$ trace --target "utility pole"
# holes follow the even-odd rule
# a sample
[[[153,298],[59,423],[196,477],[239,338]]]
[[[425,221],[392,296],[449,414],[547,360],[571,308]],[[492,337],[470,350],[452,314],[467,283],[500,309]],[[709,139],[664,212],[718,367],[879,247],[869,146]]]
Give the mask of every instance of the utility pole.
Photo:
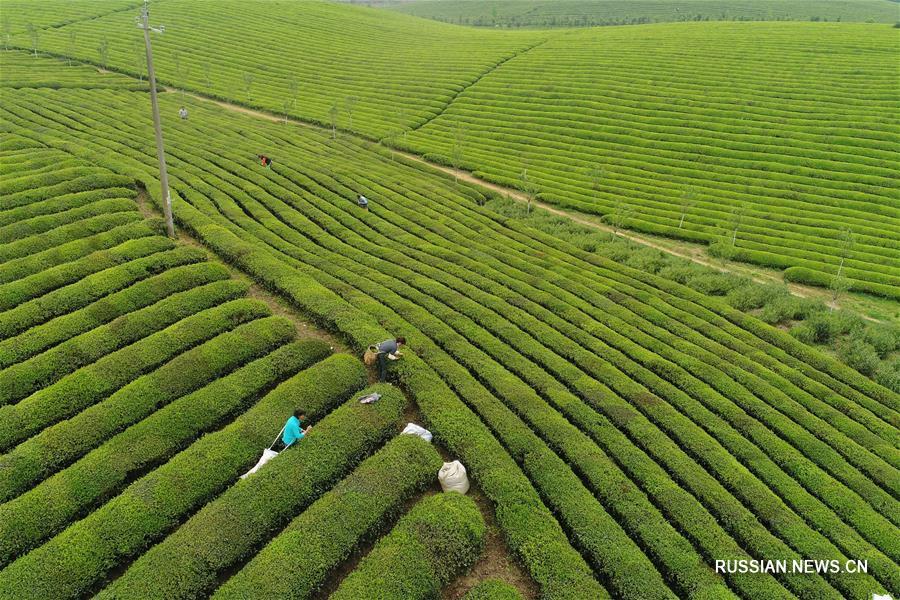
[[[149,0],[144,0],[141,14],[136,25],[143,30],[144,37],[153,116],[158,159],[159,163],[161,188],[163,207],[167,230],[169,237],[175,238],[173,218],[169,190],[159,110],[158,105],[155,75],[152,57],[152,51],[150,37],[150,32],[164,33],[165,27],[151,28],[149,24]]]

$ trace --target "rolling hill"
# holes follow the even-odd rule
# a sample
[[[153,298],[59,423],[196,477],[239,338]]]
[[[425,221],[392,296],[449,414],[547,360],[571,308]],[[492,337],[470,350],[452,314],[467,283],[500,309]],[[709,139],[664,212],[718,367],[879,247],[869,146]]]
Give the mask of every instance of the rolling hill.
[[[898,591],[896,483],[899,397],[778,330],[688,288],[586,252],[484,209],[482,192],[362,140],[300,125],[270,122],[196,102],[188,120],[177,119],[178,93],[162,95],[176,216],[195,238],[360,351],[373,341],[401,333],[410,340],[411,352],[391,369],[443,447],[464,461],[493,508],[505,540],[547,597],[844,597],[878,590]],[[299,473],[333,483],[395,427],[403,402],[381,404],[385,419],[341,443],[341,456],[326,460],[326,439],[252,483],[231,484],[264,436],[254,428],[255,444],[228,434],[206,436],[81,519],[34,535],[39,546],[0,570],[0,589],[39,590],[51,580],[58,595],[77,596],[99,589],[112,568],[128,567],[105,593],[119,597],[192,597],[209,593],[318,497],[306,478],[289,500],[272,492]],[[141,182],[154,194],[154,155],[143,90],[92,89],[88,80],[81,89],[20,88],[5,93],[2,118],[19,144],[49,148]],[[867,557],[869,573],[771,574],[749,577],[712,571],[714,557]],[[337,384],[360,388],[359,362],[348,359]],[[192,491],[176,503],[162,493],[179,481]],[[213,450],[229,460],[226,470],[201,463]],[[356,192],[373,199],[367,213],[354,204]],[[271,170],[254,160],[259,150],[275,158]],[[273,545],[269,561],[294,561]],[[26,512],[26,499],[36,488],[8,504]]]

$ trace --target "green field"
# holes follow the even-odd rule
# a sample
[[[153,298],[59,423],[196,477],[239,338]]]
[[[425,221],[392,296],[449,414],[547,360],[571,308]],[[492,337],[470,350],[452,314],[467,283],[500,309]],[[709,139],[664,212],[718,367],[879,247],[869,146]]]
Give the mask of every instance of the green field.
[[[367,4],[388,8],[402,13],[454,24],[485,27],[524,28],[584,27],[690,21],[828,21],[894,23],[900,20],[900,8],[890,0],[598,0],[373,0]]]
[[[177,119],[178,93],[161,98],[178,223],[215,252],[358,349],[391,333],[408,336],[413,351],[392,369],[443,447],[464,462],[489,500],[508,546],[547,597],[669,598],[712,594],[721,597],[855,597],[879,589],[898,592],[897,454],[899,397],[791,337],[692,289],[587,252],[482,208],[482,193],[355,138],[223,112],[213,104],[193,103],[188,121]],[[117,447],[114,441],[77,462],[4,505],[15,543],[6,560],[38,545],[0,571],[0,589],[72,597],[99,590],[113,570],[125,569],[103,595],[140,598],[205,596],[246,563],[233,583],[265,592],[269,584],[256,565],[295,564],[297,553],[280,549],[313,509],[323,481],[331,485],[396,425],[403,404],[400,397],[374,429],[351,429],[365,440],[340,442],[340,456],[325,458],[326,438],[258,478],[233,486],[235,474],[250,464],[274,420],[253,411],[275,410],[263,400],[219,434],[205,436],[127,488],[102,466]],[[82,89],[21,88],[4,92],[3,119],[14,145],[47,147],[140,181],[155,195],[154,162],[145,91],[92,88],[88,80]],[[712,558],[757,556],[868,557],[869,574],[739,576],[714,574]],[[62,495],[59,504],[72,507],[48,520],[44,500],[54,489],[67,490],[88,473],[109,487],[103,498]],[[360,386],[358,361],[335,357],[327,373],[342,367],[341,385]],[[273,492],[298,473],[306,477],[290,500]],[[326,553],[315,573],[327,573],[348,551]],[[352,548],[368,529],[347,522],[346,547]],[[373,199],[370,213],[362,213],[352,200],[359,191]],[[271,170],[262,169],[253,157],[262,150],[276,160]],[[36,459],[37,478],[24,479],[11,498],[49,469]],[[320,586],[302,580],[308,570],[298,570],[295,585]],[[227,457],[211,465],[199,461],[212,454]],[[171,497],[173,484],[191,491]],[[258,437],[232,437],[232,431],[247,431]]]
[[[557,37],[500,66],[461,93],[441,115],[399,141],[402,146],[452,164],[455,147],[460,149],[460,165],[488,179],[524,188],[521,175],[527,169],[528,185],[540,199],[588,213],[639,231],[709,244],[712,254],[786,270],[786,279],[828,287],[840,270],[855,290],[900,299],[900,180],[895,176],[900,163],[900,86],[896,77],[898,31],[882,25],[722,23],[661,25],[590,30]],[[848,231],[853,244],[844,243]]]
[[[516,32],[471,30],[371,9],[314,2],[296,4],[260,3],[250,19],[237,19],[243,4],[170,1],[154,9],[154,19],[169,28],[157,41],[159,78],[165,84],[363,134],[420,153],[445,164],[458,164],[490,180],[529,190],[543,200],[601,216],[626,228],[707,244],[714,255],[784,270],[787,280],[826,287],[837,286],[894,299],[900,298],[900,193],[897,180],[900,92],[895,65],[899,31],[883,24],[815,23],[687,23],[615,28]],[[38,47],[137,75],[144,69],[131,13],[125,11],[44,32]],[[328,32],[340,28],[344,35],[325,44]],[[29,37],[13,36],[14,42],[29,49]],[[292,34],[302,22],[304,36]]]
[[[289,319],[273,315],[266,303],[245,297],[249,287],[203,251],[160,236],[161,223],[143,218],[135,202],[135,180],[78,158],[66,151],[9,134],[8,127],[0,155],[3,178],[0,211],[0,427],[0,598],[82,597],[162,539],[145,561],[164,552],[171,530],[196,541],[209,534],[241,537],[228,545],[233,565],[306,506],[329,516],[330,528],[317,521],[326,554],[305,562],[304,583],[312,590],[322,585],[327,572],[350,553],[360,538],[382,525],[431,480],[442,462],[434,448],[408,435],[379,447],[396,431],[406,400],[394,388],[373,388],[385,395],[374,409],[349,398],[367,383],[362,362],[345,354],[333,355],[326,341],[302,338]],[[442,560],[434,585],[445,582],[477,556],[484,525],[477,507],[468,499],[451,514],[436,510],[439,496],[415,509],[450,540],[457,560]],[[270,442],[285,414],[301,406],[316,423],[316,435],[244,486],[235,482]],[[118,585],[135,598],[164,594],[163,588],[143,580],[129,593],[127,573]],[[28,58],[44,68],[55,65],[61,78],[71,74],[54,61]],[[222,510],[228,511],[227,523],[206,523]],[[460,526],[477,532],[458,539],[450,535]],[[294,494],[284,495],[285,478],[292,482]],[[367,490],[362,499],[341,490]],[[244,507],[247,515],[238,519],[233,505]],[[317,546],[308,536],[303,541],[308,552]],[[101,90],[109,79],[94,73]],[[361,512],[364,520],[348,519]]]
[[[608,240],[611,235],[537,210],[395,151],[399,146],[622,228],[702,242],[718,255],[786,269],[787,277],[830,285],[839,282],[896,307],[900,280],[896,30],[877,23],[689,23],[549,31],[481,31],[373,9],[320,2],[159,0],[150,19],[167,27],[153,42],[162,89],[159,97],[177,239],[163,237],[156,147],[134,13],[119,3],[1,2],[0,9],[42,27],[36,54],[28,33],[12,34],[13,49],[0,56],[0,600],[92,597],[141,600],[183,598],[583,599],[841,599],[900,593],[900,340],[897,329],[739,278]],[[716,571],[716,560],[867,560],[867,572],[745,574]],[[241,479],[295,408],[307,411],[313,433],[246,480]],[[382,385],[359,358],[370,344],[400,334],[410,342]],[[468,497],[439,493],[436,471],[455,458],[465,463],[473,487]],[[434,432],[433,444],[397,433],[411,420]],[[267,110],[251,115],[216,99]],[[373,405],[356,401],[372,390],[383,394]]]
[[[38,31],[38,41],[43,34],[43,29],[58,27],[122,11],[133,11],[143,3],[138,0],[68,0],[64,2],[52,1],[4,0],[2,15],[0,15],[0,27],[3,38],[0,42],[7,43],[7,37],[14,34],[29,33],[29,39],[34,31]]]
[[[336,109],[337,126],[380,137],[392,128],[422,122],[440,112],[450,98],[492,66],[538,41],[532,34],[473,32],[426,20],[375,11],[317,1],[268,0],[205,2],[166,0],[153,5],[152,22],[165,25],[165,34],[154,36],[156,74],[159,82],[218,97],[330,124],[332,107]],[[140,30],[134,26],[135,11],[124,11],[62,27],[44,30],[39,39],[39,50],[76,57],[98,65],[137,74],[147,72]],[[24,33],[13,36],[13,42],[32,49],[32,39]]]

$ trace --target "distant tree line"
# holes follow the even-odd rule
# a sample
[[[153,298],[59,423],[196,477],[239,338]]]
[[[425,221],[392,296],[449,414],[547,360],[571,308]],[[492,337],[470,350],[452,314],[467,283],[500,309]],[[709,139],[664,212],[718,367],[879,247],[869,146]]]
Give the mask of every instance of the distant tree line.
[[[635,25],[662,22],[738,21],[799,21],[799,19],[787,16],[777,16],[721,15],[717,16],[706,14],[683,14],[668,18],[657,18],[645,16],[622,18],[597,18],[586,15],[574,16],[560,16],[552,15],[540,18],[530,17],[521,21],[516,15],[503,20],[490,16],[478,16],[472,17],[459,15],[455,17],[436,15],[425,17],[433,20],[453,24],[480,27],[522,28],[587,27]],[[841,22],[840,15],[832,19],[820,16],[810,16],[807,20],[813,22]]]

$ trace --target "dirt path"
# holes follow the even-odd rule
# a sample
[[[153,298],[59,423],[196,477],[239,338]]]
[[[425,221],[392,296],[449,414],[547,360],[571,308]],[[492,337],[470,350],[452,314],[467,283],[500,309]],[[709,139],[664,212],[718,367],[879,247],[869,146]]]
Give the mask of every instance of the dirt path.
[[[712,261],[706,257],[701,245],[688,246],[688,242],[677,242],[685,247],[685,250],[674,249],[649,237],[635,232],[618,230],[588,215],[574,211],[569,211],[541,201],[533,201],[532,205],[554,215],[569,219],[581,225],[616,236],[640,245],[647,246],[721,272],[734,273],[746,276],[759,283],[768,284],[785,284],[791,294],[799,297],[821,299],[827,306],[833,306],[828,290],[800,284],[784,282],[777,274],[769,273],[745,263],[737,263],[733,269],[726,263]],[[527,196],[519,190],[499,185],[477,177],[471,173],[431,162],[419,155],[394,148],[395,154],[458,178],[470,184],[482,187],[523,203],[529,202]],[[243,106],[170,87],[164,87],[166,93],[179,93],[198,101],[214,104],[226,110],[280,123],[285,122],[285,117],[268,112],[249,108]],[[322,131],[329,128],[289,117],[288,122],[301,126]],[[861,314],[866,319],[877,322],[874,318]],[[343,130],[342,135],[357,135]]]

